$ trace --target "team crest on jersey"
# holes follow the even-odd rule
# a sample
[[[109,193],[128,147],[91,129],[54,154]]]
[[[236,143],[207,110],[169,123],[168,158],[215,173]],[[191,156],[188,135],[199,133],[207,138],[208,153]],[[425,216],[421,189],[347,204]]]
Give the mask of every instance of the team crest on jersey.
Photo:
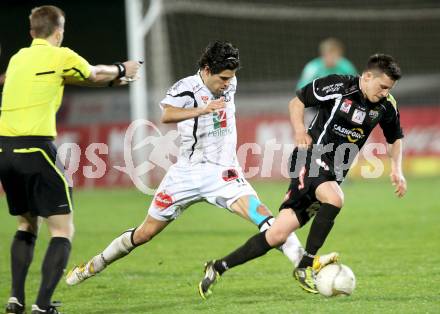
[[[376,110],[370,110],[369,115],[369,117],[373,120],[377,118],[378,118],[379,114],[380,113]]]
[[[349,112],[352,105],[352,101],[349,99],[345,99],[342,103],[340,109],[343,112],[347,113]]]
[[[204,104],[207,104],[209,99],[209,96],[201,96],[201,98]]]
[[[172,205],[173,204],[173,200],[171,195],[168,194],[164,191],[163,191],[156,194],[154,201],[155,206],[161,210],[165,209]]]
[[[219,110],[213,113],[213,117],[214,129],[225,128],[227,127],[227,122],[226,111],[224,110]]]
[[[355,109],[353,114],[352,117],[352,121],[359,124],[362,124],[366,116],[366,112],[361,110]]]

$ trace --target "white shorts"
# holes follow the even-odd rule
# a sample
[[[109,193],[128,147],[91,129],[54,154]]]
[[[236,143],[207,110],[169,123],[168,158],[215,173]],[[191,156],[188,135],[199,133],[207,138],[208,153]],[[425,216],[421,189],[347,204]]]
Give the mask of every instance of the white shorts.
[[[240,167],[228,168],[206,163],[194,165],[180,165],[177,163],[170,167],[158,188],[148,211],[149,215],[158,220],[165,221],[169,221],[175,219],[188,207],[196,202],[205,201],[222,208],[232,211],[230,207],[235,201],[241,197],[249,195],[258,196],[252,186],[245,179]]]

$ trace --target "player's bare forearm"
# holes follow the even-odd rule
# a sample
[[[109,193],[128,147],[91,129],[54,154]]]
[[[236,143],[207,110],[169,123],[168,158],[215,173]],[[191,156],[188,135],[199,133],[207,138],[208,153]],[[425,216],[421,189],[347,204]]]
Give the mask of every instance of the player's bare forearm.
[[[402,140],[398,139],[393,143],[388,145],[388,154],[391,160],[391,169],[390,178],[392,183],[395,188],[395,194],[399,197],[403,197],[407,190],[407,185],[406,180],[403,175],[402,168]]]
[[[210,101],[208,105],[204,107],[186,108],[182,108],[176,107],[169,105],[164,105],[163,108],[164,108],[161,119],[161,123],[175,123],[190,119],[197,117],[201,115],[208,114],[225,107],[224,97],[214,100]]]
[[[142,62],[134,61],[129,60],[124,62],[117,65],[97,65],[91,67],[91,75],[87,80],[94,85],[86,85],[89,86],[101,86],[123,76],[127,79],[132,80],[136,80],[137,76],[137,72],[142,64]],[[124,85],[123,83],[118,85]]]
[[[289,103],[289,108],[290,120],[295,133],[295,141],[298,148],[303,149],[307,149],[312,143],[311,137],[307,134],[304,123],[304,111],[305,105],[300,101],[298,97],[294,97]]]
[[[395,143],[389,144],[388,145],[388,154],[390,158],[391,162],[391,168],[393,172],[403,173],[402,172],[402,141],[403,140],[399,139],[394,142]]]
[[[118,68],[113,65],[98,65],[91,67],[91,72],[90,76],[86,79],[76,78],[78,77],[68,76],[64,77],[64,84],[69,85],[73,85],[87,87],[104,87],[108,86],[110,82],[116,80],[119,74]]]
[[[97,65],[93,67],[91,76],[89,80],[87,80],[93,84],[97,84],[93,86],[96,86],[105,85],[105,83],[110,83],[108,82],[112,81],[118,77],[119,71],[116,65]]]
[[[295,132],[296,133],[305,131],[304,118],[304,104],[297,98],[299,97],[295,97],[289,102],[289,106],[290,120],[293,128]]]
[[[174,107],[170,105],[165,105],[163,106],[164,108],[162,113],[161,122],[164,123],[177,123],[185,120],[190,119],[197,117],[201,115],[203,109],[201,108],[182,108]]]

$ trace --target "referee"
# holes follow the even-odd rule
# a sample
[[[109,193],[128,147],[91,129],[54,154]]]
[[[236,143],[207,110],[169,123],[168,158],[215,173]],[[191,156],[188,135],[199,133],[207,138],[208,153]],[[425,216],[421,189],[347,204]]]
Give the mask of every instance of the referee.
[[[62,10],[54,6],[41,6],[33,9],[30,15],[30,32],[33,39],[31,46],[22,49],[11,58],[7,70],[3,93],[0,120],[0,179],[6,194],[10,214],[18,217],[18,229],[11,244],[11,262],[12,284],[11,292],[5,313],[25,313],[25,294],[24,289],[27,272],[31,263],[41,218],[46,218],[51,237],[42,265],[42,278],[36,302],[32,306],[32,314],[45,313],[59,313],[55,304],[51,304],[51,298],[67,264],[74,230],[72,212],[72,190],[65,179],[63,166],[58,164],[56,157],[57,151],[52,141],[56,136],[56,113],[61,104],[64,84],[70,84],[90,86],[125,85],[128,81],[135,80],[140,63],[134,61],[105,65],[92,66],[83,58],[69,48],[60,47],[63,40],[65,15]]]

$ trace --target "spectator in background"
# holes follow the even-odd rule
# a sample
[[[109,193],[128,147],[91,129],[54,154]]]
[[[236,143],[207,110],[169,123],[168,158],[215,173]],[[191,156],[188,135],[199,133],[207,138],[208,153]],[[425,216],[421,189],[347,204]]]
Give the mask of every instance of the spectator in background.
[[[320,57],[314,59],[308,62],[305,66],[298,81],[296,88],[297,90],[302,88],[316,78],[323,77],[333,74],[350,75],[357,75],[357,71],[353,64],[347,59],[343,57],[344,53],[344,44],[339,40],[331,37],[321,41],[319,47]]]

